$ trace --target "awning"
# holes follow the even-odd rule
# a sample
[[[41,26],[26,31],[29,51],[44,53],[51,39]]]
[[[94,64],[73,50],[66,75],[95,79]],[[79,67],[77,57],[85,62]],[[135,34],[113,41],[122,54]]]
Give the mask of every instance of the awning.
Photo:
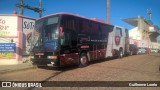
[[[131,18],[123,19],[121,20],[127,23],[136,27],[138,26],[138,17],[134,18]]]

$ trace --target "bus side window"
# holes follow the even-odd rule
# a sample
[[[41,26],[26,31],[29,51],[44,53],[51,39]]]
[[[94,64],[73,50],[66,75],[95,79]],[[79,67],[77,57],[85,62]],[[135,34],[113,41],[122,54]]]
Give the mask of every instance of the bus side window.
[[[69,32],[63,32],[63,35],[61,39],[61,45],[65,46],[69,46],[70,44],[70,36],[71,36]]]
[[[118,36],[122,36],[122,29],[117,27],[116,26],[116,30],[115,35]]]
[[[65,15],[67,16],[63,16],[62,18],[61,25],[63,28],[64,29],[72,30],[76,30],[77,29],[77,25],[76,18],[72,17]]]
[[[65,14],[62,18],[61,25],[63,28],[63,30],[61,38],[61,45],[66,46],[70,46],[71,43],[72,45],[72,39],[73,35],[72,32],[75,31],[76,31],[77,25],[76,26],[77,22],[76,24],[76,18],[66,15]]]

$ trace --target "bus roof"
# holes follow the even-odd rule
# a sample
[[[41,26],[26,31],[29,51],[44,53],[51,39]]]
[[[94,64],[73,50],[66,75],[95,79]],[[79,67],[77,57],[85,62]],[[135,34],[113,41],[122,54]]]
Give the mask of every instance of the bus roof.
[[[93,21],[94,21],[105,24],[112,25],[111,23],[108,23],[102,20],[96,18],[92,18],[90,19],[83,16],[78,15],[66,12],[60,12],[58,13],[52,14],[42,17],[38,19],[37,20],[47,17],[55,15],[68,15],[77,17],[90,20]]]

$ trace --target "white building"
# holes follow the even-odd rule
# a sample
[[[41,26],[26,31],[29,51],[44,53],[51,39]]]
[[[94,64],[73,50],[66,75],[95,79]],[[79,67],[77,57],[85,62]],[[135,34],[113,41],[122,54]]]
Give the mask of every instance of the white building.
[[[134,18],[123,19],[123,21],[124,21],[136,27],[132,28],[134,29],[129,30],[130,44],[134,44],[138,46],[139,47],[145,47],[150,48],[157,47],[158,44],[156,38],[157,38],[158,35],[160,35],[160,29],[158,27],[151,25],[153,24],[149,21],[147,21],[142,17],[139,16]],[[153,42],[154,44],[152,44]],[[157,44],[155,44],[156,42]]]
[[[35,23],[35,19],[28,17],[21,16],[16,14],[10,14],[8,15],[4,14],[0,14],[0,65],[5,65],[16,64],[22,62],[22,57],[28,55],[29,55],[29,50],[31,47],[32,41],[31,43],[32,33],[34,29]]]

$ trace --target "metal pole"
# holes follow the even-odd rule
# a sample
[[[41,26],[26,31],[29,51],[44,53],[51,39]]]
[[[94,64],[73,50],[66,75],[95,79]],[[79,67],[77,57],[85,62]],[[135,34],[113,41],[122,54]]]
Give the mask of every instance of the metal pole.
[[[20,0],[20,9],[19,7],[20,11],[20,15],[23,15],[24,11],[23,10],[23,4],[24,6],[23,0]]]
[[[23,15],[23,8],[26,8],[34,11],[38,13],[39,13],[39,17],[42,17],[42,12],[45,11],[42,7],[42,0],[39,0],[39,6],[38,7],[28,6],[30,5],[25,5],[23,2],[23,0],[20,0],[20,3],[15,5],[17,6],[16,7],[20,8],[19,9],[20,16],[21,15]]]
[[[110,22],[110,0],[107,0],[107,4],[106,9],[107,10],[106,14],[107,22]]]
[[[42,0],[39,0],[39,17],[42,17]]]
[[[151,8],[149,9],[147,9],[148,17],[149,15],[149,20],[153,19],[152,18],[152,12]]]

